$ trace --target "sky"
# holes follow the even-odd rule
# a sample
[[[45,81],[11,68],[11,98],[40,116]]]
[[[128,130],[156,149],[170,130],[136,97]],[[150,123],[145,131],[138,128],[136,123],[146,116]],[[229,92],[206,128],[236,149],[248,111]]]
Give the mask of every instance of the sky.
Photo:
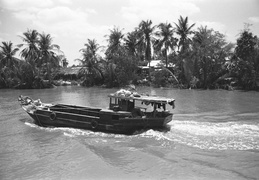
[[[202,25],[220,32],[225,35],[227,41],[235,43],[240,33],[244,28],[245,23],[251,24],[250,29],[253,34],[259,36],[259,0],[0,0],[0,42],[6,41],[10,41],[15,45],[23,43],[20,36],[29,29],[34,29],[41,33],[50,34],[53,39],[53,44],[59,45],[69,62],[70,66],[78,63],[75,59],[81,58],[81,54],[79,50],[83,48],[88,39],[95,39],[99,45],[107,45],[107,36],[114,27],[121,29],[124,34],[133,31],[139,24],[143,20],[152,20],[154,26],[165,22],[173,24],[177,23],[180,16],[188,17],[189,24],[195,23],[194,30]]]

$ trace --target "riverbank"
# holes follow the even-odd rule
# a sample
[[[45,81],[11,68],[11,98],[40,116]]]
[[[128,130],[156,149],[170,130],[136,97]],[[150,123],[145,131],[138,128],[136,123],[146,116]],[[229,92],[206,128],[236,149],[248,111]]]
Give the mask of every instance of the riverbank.
[[[12,88],[1,88],[0,86],[0,89],[46,89],[53,88],[56,86],[80,86],[84,87],[80,81],[72,80],[73,81],[67,80],[55,80],[51,83],[48,82],[50,81],[44,81],[39,85],[35,88],[31,87],[32,88],[29,88],[25,85],[17,85]],[[169,84],[165,86],[159,86],[156,84],[152,83],[148,81],[143,81],[136,84],[133,84],[133,85],[141,87],[149,87],[160,88],[179,89],[197,89],[204,90],[204,88],[191,87],[186,85],[173,84]],[[234,86],[228,85],[230,84],[224,84],[226,85],[216,86],[211,88],[207,88],[205,89],[215,90],[219,89],[231,91],[239,90],[244,91],[259,91],[259,87],[258,85],[257,89],[251,89]],[[105,85],[98,85],[100,86],[95,86],[93,87],[108,88],[117,88],[115,87],[108,87]],[[116,87],[119,88],[121,87]]]
[[[254,82],[256,83],[252,86],[240,86],[235,78],[230,78],[228,77],[224,78],[220,78],[214,83],[207,86],[201,86],[201,82],[195,77],[190,83],[182,83],[177,80],[176,77],[164,70],[154,71],[152,72],[150,77],[146,74],[145,76],[141,75],[136,76],[134,80],[129,83],[137,86],[158,87],[166,88],[189,89],[221,89],[233,91],[234,90],[246,90],[244,91],[254,90],[259,91],[259,80]],[[90,76],[86,78],[80,78],[76,76],[74,70],[72,74],[66,74],[62,76],[62,74],[57,75],[54,80],[45,80],[37,76],[33,78],[32,77],[30,81],[22,82],[17,79],[9,79],[8,86],[6,84],[8,83],[0,83],[0,89],[6,88],[9,89],[41,89],[52,88],[56,86],[80,86],[91,87],[96,86],[104,88],[108,88],[121,87],[126,86],[126,84],[121,85],[115,80],[111,83],[104,82],[101,80],[97,81],[97,80],[89,80]],[[80,68],[77,67],[77,72]],[[88,83],[92,81],[94,83]],[[64,79],[61,77],[65,77]]]

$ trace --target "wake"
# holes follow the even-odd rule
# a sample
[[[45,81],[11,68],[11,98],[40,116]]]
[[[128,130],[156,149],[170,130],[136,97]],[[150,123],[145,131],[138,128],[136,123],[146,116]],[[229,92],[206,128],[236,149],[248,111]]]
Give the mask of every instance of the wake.
[[[178,121],[176,120],[172,122],[170,132],[165,136],[172,140],[172,141],[190,146],[199,148],[204,149],[212,149],[225,150],[229,149],[240,150],[259,150],[259,124],[245,124],[242,122],[236,122],[214,123],[208,122],[186,121]]]
[[[150,143],[154,140],[161,143],[168,143],[172,144],[177,143],[201,149],[218,150],[259,150],[259,123],[255,124],[246,124],[243,122],[225,122],[221,123],[209,122],[185,121],[174,120],[170,123],[171,127],[170,131],[166,132],[161,132],[153,130],[149,130],[139,134],[128,136],[126,135],[112,134],[100,132],[94,132],[89,130],[85,130],[70,128],[47,128],[41,127],[29,122],[25,122],[25,124],[31,127],[42,129],[46,131],[53,132],[61,132],[65,136],[74,138],[79,137],[99,139],[106,139],[123,141],[128,140],[132,141],[136,141],[140,138],[151,139]]]

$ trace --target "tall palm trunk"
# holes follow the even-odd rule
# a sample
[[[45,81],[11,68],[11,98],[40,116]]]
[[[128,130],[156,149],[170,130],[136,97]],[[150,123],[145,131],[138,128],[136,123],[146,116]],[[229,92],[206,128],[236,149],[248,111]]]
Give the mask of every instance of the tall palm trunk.
[[[166,64],[166,68],[168,68],[168,61],[167,50],[165,48],[165,56]]]
[[[145,53],[146,57],[147,61],[148,59],[149,65],[149,79],[151,79],[151,71],[150,73],[151,69],[151,65],[150,67],[151,61],[151,46],[150,39],[151,38],[147,37],[147,41],[146,54]]]

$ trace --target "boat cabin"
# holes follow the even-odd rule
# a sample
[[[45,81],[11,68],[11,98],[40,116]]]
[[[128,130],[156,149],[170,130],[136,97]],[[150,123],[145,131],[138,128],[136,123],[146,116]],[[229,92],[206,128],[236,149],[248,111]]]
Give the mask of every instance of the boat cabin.
[[[167,103],[168,104],[172,106],[174,109],[174,99],[170,99],[161,97],[153,96],[142,96],[138,97],[130,96],[118,96],[114,94],[109,95],[109,99],[110,97],[109,109],[115,111],[124,111],[131,112],[133,116],[141,116],[146,115],[152,113],[152,116],[155,116],[155,112],[169,112],[166,108]],[[144,105],[152,105],[153,107],[151,112],[147,112],[147,108],[139,105]]]
[[[135,100],[133,99],[127,99],[114,97],[110,97],[109,109],[111,110],[118,111],[126,111],[131,112],[135,107]]]

